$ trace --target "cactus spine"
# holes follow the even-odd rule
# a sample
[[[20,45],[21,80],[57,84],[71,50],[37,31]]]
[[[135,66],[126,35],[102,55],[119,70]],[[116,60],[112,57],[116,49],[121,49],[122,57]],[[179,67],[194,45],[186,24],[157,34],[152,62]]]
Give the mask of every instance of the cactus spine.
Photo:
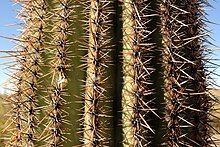
[[[205,40],[205,30],[203,29],[204,23],[202,20],[204,17],[204,13],[202,7],[206,5],[207,1],[191,0],[182,1],[170,0],[166,0],[161,3],[161,9],[162,29],[164,48],[164,66],[165,72],[164,71],[165,84],[165,96],[167,103],[166,109],[167,109],[166,117],[167,125],[167,146],[211,146],[211,138],[210,133],[208,112],[209,112],[212,100],[208,93],[205,68],[205,58],[204,54],[206,47],[202,44]]]

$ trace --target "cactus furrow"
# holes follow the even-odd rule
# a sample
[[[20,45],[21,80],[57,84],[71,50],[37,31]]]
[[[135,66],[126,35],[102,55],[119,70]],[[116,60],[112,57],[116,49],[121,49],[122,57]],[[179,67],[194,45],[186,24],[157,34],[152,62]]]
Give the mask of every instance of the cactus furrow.
[[[151,61],[151,53],[153,48],[153,44],[148,42],[149,38],[148,37],[152,32],[148,30],[148,23],[154,14],[149,7],[149,2],[144,1],[128,0],[124,0],[123,17],[123,44],[124,42],[123,51],[123,56],[124,84],[122,96],[122,110],[123,135],[124,137],[123,146],[137,146],[135,147],[147,146],[149,143],[149,138],[151,133],[154,133],[154,130],[149,126],[148,122],[150,118],[147,117],[148,114],[153,112],[156,116],[155,109],[151,108],[152,99],[147,96],[152,95],[153,91],[149,86],[151,83],[150,78],[153,71],[150,65]]]

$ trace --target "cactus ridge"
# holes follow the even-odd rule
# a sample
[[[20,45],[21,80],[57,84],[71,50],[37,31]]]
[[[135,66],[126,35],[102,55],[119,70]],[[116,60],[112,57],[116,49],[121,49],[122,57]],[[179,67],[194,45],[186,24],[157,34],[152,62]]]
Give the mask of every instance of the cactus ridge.
[[[109,117],[107,113],[109,109],[106,104],[103,105],[102,103],[108,103],[109,101],[105,95],[106,87],[104,87],[105,81],[109,78],[105,76],[105,71],[109,64],[109,57],[108,55],[111,51],[112,46],[110,44],[111,39],[108,35],[111,25],[110,17],[113,12],[111,6],[111,1],[105,0],[106,1],[91,0],[93,1],[82,3],[85,9],[84,10],[85,17],[87,17],[89,21],[86,24],[86,31],[89,35],[84,36],[85,45],[82,45],[82,48],[87,50],[89,52],[82,59],[85,64],[81,67],[86,69],[87,77],[84,88],[85,92],[83,95],[84,103],[83,112],[84,112],[82,120],[83,128],[82,133],[83,131],[83,136],[81,140],[83,144],[82,146],[106,146],[110,139],[104,130],[107,130],[107,126],[106,124],[110,122],[103,122],[104,118],[108,118]]]
[[[17,129],[13,130],[14,132],[11,137],[10,143],[7,143],[7,146],[28,146],[32,147],[37,139],[36,129],[38,120],[37,116],[39,109],[38,104],[38,99],[37,90],[40,84],[40,75],[41,77],[40,67],[42,63],[41,54],[43,50],[42,45],[44,41],[44,21],[41,16],[45,16],[45,5],[46,5],[44,1],[39,0],[37,1],[21,1],[20,3],[23,9],[19,12],[18,17],[25,22],[23,26],[24,30],[20,36],[21,39],[13,39],[19,42],[17,48],[17,52],[13,55],[11,54],[12,57],[17,57],[16,61],[17,65],[13,69],[17,71],[12,78],[12,83],[15,79],[17,85],[15,85],[15,89],[14,93],[10,96],[12,102],[14,106],[13,110],[18,111],[13,114],[14,118],[14,122]]]
[[[159,117],[155,112],[155,109],[151,108],[151,105],[154,99],[147,97],[153,94],[153,90],[148,86],[152,84],[150,80],[151,75],[154,70],[150,65],[151,64],[152,54],[151,54],[154,47],[153,43],[149,43],[149,35],[153,33],[148,29],[148,25],[150,21],[151,17],[156,14],[150,9],[149,2],[145,1],[130,1],[128,0],[124,2],[123,17],[124,22],[123,27],[123,40],[124,44],[123,55],[124,84],[122,106],[123,104],[123,114],[122,118],[123,122],[124,146],[127,146],[127,143],[130,146],[147,146],[150,142],[148,140],[150,136],[149,134],[155,131],[149,126],[148,122],[150,119],[148,116],[149,113],[152,113]]]
[[[34,141],[37,141],[36,131],[35,128],[36,128],[39,121],[36,115],[38,115],[37,114],[39,110],[39,105],[37,104],[38,100],[41,97],[37,93],[40,86],[41,69],[42,61],[42,53],[45,49],[40,46],[43,46],[45,41],[44,39],[45,37],[45,21],[44,23],[46,16],[46,4],[43,0],[39,0],[37,1],[32,1],[26,2],[26,7],[24,8],[27,15],[27,19],[26,26],[24,27],[26,31],[25,31],[23,35],[24,40],[29,40],[25,46],[27,46],[28,54],[28,60],[27,69],[30,69],[29,70],[26,75],[26,76],[28,80],[28,84],[26,84],[26,87],[30,90],[27,90],[25,94],[26,96],[25,100],[26,98],[25,105],[27,118],[26,122],[27,124],[25,129],[26,141],[26,146],[30,146],[30,147],[34,146]]]
[[[47,113],[47,124],[45,124],[45,128],[41,136],[45,133],[47,134],[43,138],[45,141],[45,146],[50,146],[52,147],[57,146],[55,147],[63,146],[64,142],[68,140],[65,135],[68,131],[64,126],[65,124],[69,125],[70,124],[66,117],[68,114],[64,109],[68,102],[64,99],[68,95],[66,91],[66,87],[68,80],[68,76],[67,78],[66,72],[70,67],[72,65],[67,64],[67,62],[71,56],[71,52],[68,50],[71,44],[70,40],[69,35],[73,33],[73,26],[72,24],[74,20],[74,13],[75,6],[72,0],[66,0],[62,1],[58,0],[54,0],[52,4],[53,8],[53,12],[50,17],[52,22],[51,24],[52,32],[50,35],[51,41],[49,44],[49,49],[50,59],[51,79],[49,88],[47,90],[46,103],[48,104],[49,110],[45,113]]]
[[[209,146],[213,143],[210,135],[212,130],[209,125],[210,119],[208,114],[211,108],[213,100],[210,96],[207,88],[208,84],[206,80],[207,76],[207,73],[205,69],[205,65],[206,61],[204,52],[208,49],[204,45],[206,38],[206,31],[204,28],[204,20],[205,15],[202,8],[207,5],[207,1],[191,0],[182,1],[169,0],[161,2],[161,7],[162,29],[164,48],[164,67],[165,71],[164,75],[165,81],[165,96],[167,103],[166,109],[167,109],[166,117],[167,125],[167,146]]]

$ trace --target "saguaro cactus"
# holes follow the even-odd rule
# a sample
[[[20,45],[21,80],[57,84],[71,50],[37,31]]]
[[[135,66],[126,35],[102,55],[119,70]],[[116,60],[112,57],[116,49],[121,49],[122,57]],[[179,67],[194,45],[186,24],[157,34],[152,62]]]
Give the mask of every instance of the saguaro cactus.
[[[45,146],[58,147],[63,146],[67,147],[72,146],[126,146],[130,147],[155,146],[210,146],[215,144],[212,140],[212,127],[208,122],[212,120],[209,116],[215,98],[211,98],[208,92],[208,86],[205,53],[208,51],[204,44],[206,40],[206,33],[204,27],[204,14],[203,7],[208,3],[204,0],[148,0],[125,0],[121,3],[111,0],[94,0],[78,2],[71,0],[22,0],[17,2],[22,5],[22,10],[19,14],[20,18],[24,20],[23,31],[19,37],[14,39],[20,43],[15,51],[8,52],[15,58],[16,66],[9,66],[16,71],[11,76],[12,80],[10,82],[14,84],[13,94],[5,98],[12,106],[11,115],[8,126],[4,130],[10,130],[10,136],[5,145],[14,147],[27,146]],[[160,26],[157,20],[161,20]],[[80,71],[81,67],[85,71]],[[163,103],[164,98],[166,107]]]

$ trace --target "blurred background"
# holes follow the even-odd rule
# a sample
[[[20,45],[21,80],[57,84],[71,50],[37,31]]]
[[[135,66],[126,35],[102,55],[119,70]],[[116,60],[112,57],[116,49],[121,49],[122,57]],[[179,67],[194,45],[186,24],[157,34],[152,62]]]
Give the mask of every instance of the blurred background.
[[[15,37],[19,34],[21,30],[20,31],[21,27],[19,26],[20,20],[18,19],[16,19],[17,11],[21,9],[19,5],[14,3],[12,0],[0,0],[0,36]],[[12,61],[12,60],[6,58],[2,58],[2,56],[7,56],[7,54],[1,53],[0,54],[0,93],[3,94],[7,93],[7,90],[3,90],[5,89],[3,88],[8,78],[7,73],[8,71],[4,69],[6,67],[4,63]],[[11,41],[1,37],[0,40],[0,50],[11,50],[16,44],[15,42]]]

